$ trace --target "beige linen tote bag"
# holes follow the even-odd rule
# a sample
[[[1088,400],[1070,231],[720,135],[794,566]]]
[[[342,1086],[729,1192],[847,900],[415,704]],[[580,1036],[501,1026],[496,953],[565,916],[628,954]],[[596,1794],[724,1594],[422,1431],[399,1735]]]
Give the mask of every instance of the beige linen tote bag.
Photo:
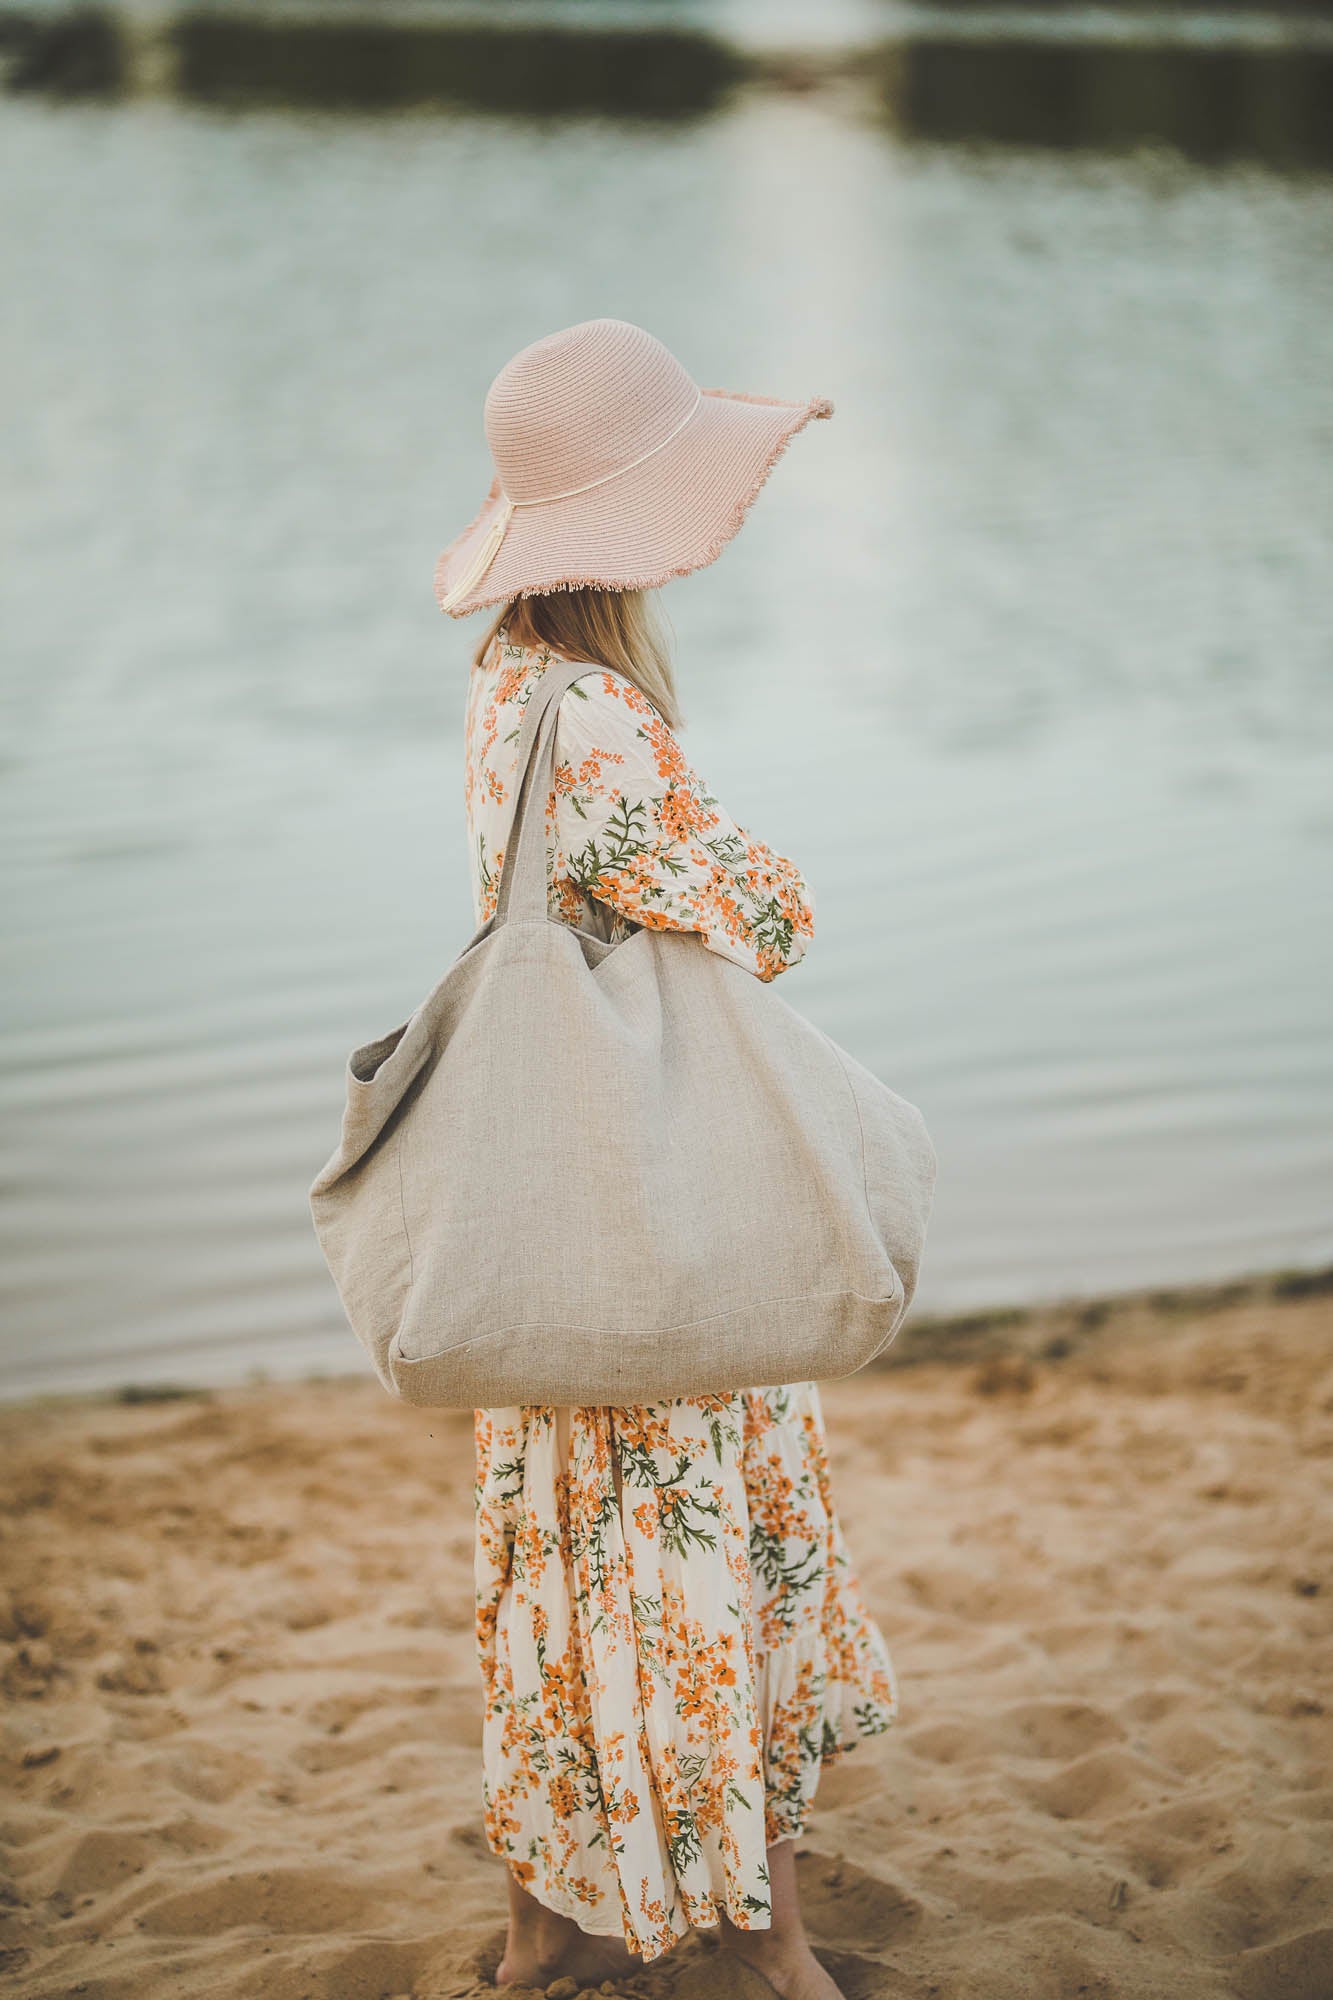
[[[528,699],[518,746],[519,789],[495,910],[408,1022],[349,1056],[341,1143],[309,1190],[314,1226],[350,1321],[387,1388],[411,1403],[454,1406],[619,1405],[846,1374],[869,1362],[893,1338],[914,1291],[935,1184],[935,1156],[921,1114],[793,1009],[772,987],[688,933],[640,928],[615,945],[547,916],[546,819],[559,697],[589,664],[553,659]]]

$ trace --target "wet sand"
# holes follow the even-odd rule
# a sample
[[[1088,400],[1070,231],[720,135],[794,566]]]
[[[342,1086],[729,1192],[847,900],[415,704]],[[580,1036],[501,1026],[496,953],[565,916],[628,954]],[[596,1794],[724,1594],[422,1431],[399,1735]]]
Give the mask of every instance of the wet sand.
[[[1326,2000],[1333,1987],[1333,1298],[1317,1291],[1001,1320],[932,1336],[955,1357],[870,1372],[825,1391],[838,1493],[853,1552],[903,1683],[901,1723],[827,1773],[798,1865],[815,1943],[848,1995],[976,2000]],[[1,1601],[7,1868],[0,1989],[33,2000],[377,2000],[481,1995],[500,1942],[504,1876],[481,1839],[478,1794],[479,1688],[472,1654],[469,1418],[405,1410],[361,1378],[142,1402],[89,1400],[2,1410],[6,1593]],[[679,2000],[765,2000],[769,1989],[702,1939],[613,1990]],[[897,1360],[926,1348],[909,1327]]]

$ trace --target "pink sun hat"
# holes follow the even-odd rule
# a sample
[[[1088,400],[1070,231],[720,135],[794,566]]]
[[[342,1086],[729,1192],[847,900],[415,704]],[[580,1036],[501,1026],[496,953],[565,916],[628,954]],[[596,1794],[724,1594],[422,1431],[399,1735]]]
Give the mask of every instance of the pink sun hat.
[[[553,333],[520,350],[497,375],[486,396],[484,422],[496,475],[477,518],[439,555],[433,581],[440,608],[456,618],[514,598],[585,586],[614,590],[652,588],[712,563],[734,536],[787,441],[811,419],[833,414],[826,398],[795,402],[700,388],[665,346],[643,328],[603,317]]]

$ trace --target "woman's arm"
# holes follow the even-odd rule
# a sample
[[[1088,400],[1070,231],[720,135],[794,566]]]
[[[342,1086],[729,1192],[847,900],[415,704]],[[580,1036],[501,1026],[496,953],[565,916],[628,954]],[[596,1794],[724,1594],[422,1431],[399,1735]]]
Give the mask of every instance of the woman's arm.
[[[767,981],[797,962],[813,933],[814,894],[796,867],[731,819],[690,764],[673,732],[647,697],[620,675],[594,668],[562,697],[557,723],[555,781],[560,870],[580,888],[643,927],[699,932],[708,947]]]

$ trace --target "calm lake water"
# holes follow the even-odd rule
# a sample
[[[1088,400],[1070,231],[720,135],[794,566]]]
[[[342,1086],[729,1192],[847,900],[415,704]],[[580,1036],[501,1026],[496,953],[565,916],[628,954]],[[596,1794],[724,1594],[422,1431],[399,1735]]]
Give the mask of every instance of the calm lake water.
[[[96,104],[7,99],[0,117],[0,218],[9,303],[0,338],[6,401],[2,853],[6,921],[0,1166],[6,1392],[362,1367],[311,1230],[305,1191],[337,1139],[346,1051],[404,1019],[472,932],[462,816],[461,716],[473,627],[441,619],[430,592],[433,557],[474,511],[488,478],[479,404],[494,370],[526,340],[598,312],[646,322],[706,385],[835,400],[835,418],[800,435],[721,563],[669,589],[689,754],[735,815],[803,864],[819,900],[816,941],[781,991],[925,1111],[942,1161],[922,1312],[1203,1278],[1333,1257],[1333,1053],[1329,1033],[1329,889],[1333,836],[1333,181],[1239,162],[918,142],[820,92],[750,95],[680,124],[205,108],[163,99]]]

